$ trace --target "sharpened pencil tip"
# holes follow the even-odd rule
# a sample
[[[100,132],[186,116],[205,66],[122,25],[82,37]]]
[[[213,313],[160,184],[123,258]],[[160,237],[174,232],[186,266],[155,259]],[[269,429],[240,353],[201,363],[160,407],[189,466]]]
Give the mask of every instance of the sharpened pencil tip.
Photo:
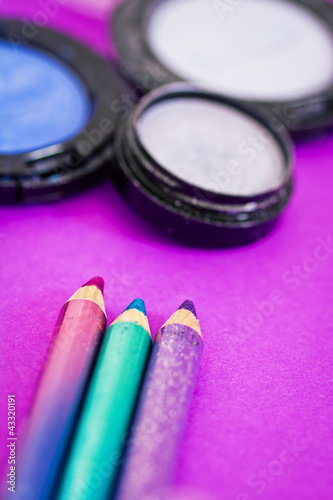
[[[83,285],[82,285],[83,287],[88,286],[93,286],[97,287],[103,294],[104,288],[104,281],[102,277],[96,276]]]
[[[148,321],[146,313],[145,305],[143,299],[137,298],[131,302],[127,308],[113,321],[109,328],[118,323],[124,323],[128,322],[136,324],[144,328],[150,336],[150,330]]]
[[[195,308],[193,302],[190,300],[185,300],[180,306],[163,325],[162,328],[164,328],[169,325],[179,324],[190,327],[194,330],[201,336],[201,331]]]
[[[136,309],[140,311],[145,315],[146,315],[146,311],[144,302],[142,299],[138,298],[134,300],[130,303],[130,305],[124,310]]]
[[[193,303],[191,300],[185,300],[178,309],[185,309],[189,311],[197,318],[197,316],[194,304]]]

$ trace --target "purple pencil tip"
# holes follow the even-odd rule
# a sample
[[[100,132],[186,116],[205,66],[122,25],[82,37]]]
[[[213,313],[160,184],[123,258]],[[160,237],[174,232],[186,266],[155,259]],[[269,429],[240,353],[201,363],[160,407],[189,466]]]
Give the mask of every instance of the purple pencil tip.
[[[103,294],[104,288],[104,281],[102,277],[96,276],[83,285],[81,286],[94,286],[98,288]]]
[[[189,311],[197,318],[197,316],[194,304],[193,303],[191,300],[185,300],[181,305],[179,308],[180,309],[185,309]]]

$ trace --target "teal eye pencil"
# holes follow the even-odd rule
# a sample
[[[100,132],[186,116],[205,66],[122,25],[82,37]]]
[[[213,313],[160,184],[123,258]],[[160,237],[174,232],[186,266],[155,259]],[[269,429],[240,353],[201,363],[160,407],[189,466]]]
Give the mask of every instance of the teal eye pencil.
[[[128,307],[107,329],[83,406],[71,448],[69,452],[62,479],[55,500],[108,500],[114,488],[119,466],[128,435],[131,420],[152,343],[144,302],[140,299],[136,299]]]

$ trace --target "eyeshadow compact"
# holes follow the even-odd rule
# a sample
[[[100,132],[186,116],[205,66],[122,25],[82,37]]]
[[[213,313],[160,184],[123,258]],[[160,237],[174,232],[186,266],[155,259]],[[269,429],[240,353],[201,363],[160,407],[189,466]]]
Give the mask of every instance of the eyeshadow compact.
[[[170,82],[185,81],[193,83],[204,90],[219,93],[254,104],[260,104],[276,114],[293,134],[302,134],[333,126],[333,5],[323,0],[251,0],[232,2],[200,0],[128,0],[118,6],[112,17],[112,36],[117,48],[121,70],[133,85],[144,92]]]
[[[168,233],[185,241],[204,246],[231,246],[250,242],[259,238],[269,231],[288,202],[292,189],[292,158],[290,141],[284,125],[265,108],[255,106],[183,83],[175,83],[160,87],[145,96],[117,130],[115,142],[115,154],[112,164],[112,176],[125,198],[135,211]]]
[[[25,22],[1,19],[0,24],[0,148],[0,198],[2,203],[46,201],[57,199],[98,178],[112,156],[114,131],[121,107],[119,95],[124,89],[124,84],[108,63],[81,44],[61,34],[42,28],[33,29]]]
[[[147,94],[134,106],[138,89],[124,80],[112,66],[81,44],[61,34],[42,28],[32,31],[25,22],[0,19],[0,118],[3,125],[0,131],[0,199],[2,203],[53,201],[91,183],[107,171],[128,202],[137,212],[169,234],[190,243],[202,246],[228,246],[246,243],[258,239],[271,229],[289,200],[292,189],[292,156],[289,135],[283,122],[264,105],[229,96],[213,89],[179,81],[160,86]],[[149,35],[157,47],[157,38],[165,36],[162,19],[156,17],[157,31]],[[167,8],[164,19],[168,20],[169,7],[175,6],[173,0],[162,0],[155,8]],[[142,82],[147,86],[150,66],[143,65]],[[208,65],[207,75],[212,73],[212,60],[203,55],[202,63]],[[122,13],[129,9],[126,3],[119,11],[119,27],[122,22]],[[182,8],[195,0],[176,0]],[[201,0],[196,0],[195,5],[201,9]],[[132,30],[135,41],[139,32]],[[133,43],[129,35],[128,48]]]

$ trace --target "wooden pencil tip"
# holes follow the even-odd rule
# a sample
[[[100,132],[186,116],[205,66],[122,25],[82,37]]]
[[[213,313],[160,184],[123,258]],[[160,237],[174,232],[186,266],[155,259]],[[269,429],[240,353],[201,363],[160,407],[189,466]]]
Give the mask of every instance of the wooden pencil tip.
[[[93,286],[97,287],[103,294],[104,288],[104,281],[102,277],[96,276],[83,285],[82,286],[82,287],[89,286]]]
[[[179,324],[190,327],[194,330],[201,336],[201,331],[200,327],[195,308],[193,302],[189,300],[185,300],[180,306],[164,324],[162,328],[168,325]]]
[[[191,300],[185,300],[178,309],[185,309],[189,311],[197,318],[197,316],[194,304],[193,303]]]
[[[130,303],[130,305],[124,310],[136,309],[143,313],[145,315],[146,315],[146,311],[144,302],[142,299],[138,298],[134,300]]]
[[[148,320],[146,315],[146,311],[144,301],[138,298],[131,302],[129,306],[123,311],[118,318],[116,318],[112,324],[113,325],[117,323],[126,322],[136,323],[136,324],[141,326],[150,334],[150,330]]]

